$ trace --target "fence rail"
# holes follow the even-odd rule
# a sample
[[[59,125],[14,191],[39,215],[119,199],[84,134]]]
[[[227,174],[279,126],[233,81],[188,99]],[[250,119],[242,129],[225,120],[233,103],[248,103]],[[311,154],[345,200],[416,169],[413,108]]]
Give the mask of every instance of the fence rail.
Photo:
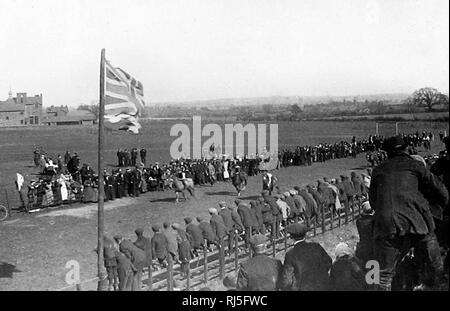
[[[151,268],[144,270],[144,275],[142,279],[142,290],[153,291],[167,290],[170,291],[174,290],[174,281],[184,284],[182,290],[192,290],[201,286],[207,286],[209,281],[216,280],[222,280],[225,274],[235,271],[237,273],[239,267],[239,263],[251,257],[251,251],[249,248],[242,251],[245,241],[239,241],[236,233],[234,244],[234,256],[224,256],[224,244],[218,249],[207,253],[206,244],[205,242],[202,254],[190,261],[187,271],[187,277],[181,277],[180,264],[174,264],[170,259],[168,267],[157,271],[152,271]],[[356,218],[361,214],[361,200],[357,199],[349,207],[334,211],[330,208],[321,207],[321,213],[310,223],[303,221],[310,229],[308,233],[308,237],[315,237],[342,227],[355,222]],[[270,232],[265,234],[268,238],[268,254],[274,257],[281,254],[285,254],[293,245],[284,232],[282,238],[272,238],[272,233]],[[83,288],[86,290],[95,290],[98,277],[83,281],[79,284],[58,289],[56,290],[80,290]]]

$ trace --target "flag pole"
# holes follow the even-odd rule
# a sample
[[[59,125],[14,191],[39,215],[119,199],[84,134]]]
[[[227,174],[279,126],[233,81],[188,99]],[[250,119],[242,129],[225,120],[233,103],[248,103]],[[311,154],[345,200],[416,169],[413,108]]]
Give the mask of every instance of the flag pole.
[[[97,290],[102,291],[107,290],[106,273],[104,266],[103,242],[104,232],[104,190],[103,167],[103,157],[102,155],[104,147],[104,116],[105,94],[105,51],[104,47],[101,51],[100,76],[99,116],[98,122],[99,126],[98,131],[98,246],[97,250],[98,256],[97,260],[98,278],[98,286]]]

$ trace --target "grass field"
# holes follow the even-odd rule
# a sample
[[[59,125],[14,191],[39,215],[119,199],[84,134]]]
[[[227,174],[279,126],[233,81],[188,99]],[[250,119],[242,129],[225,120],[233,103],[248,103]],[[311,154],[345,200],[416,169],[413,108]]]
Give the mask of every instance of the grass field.
[[[94,251],[96,244],[96,203],[26,215],[15,215],[9,220],[0,224],[0,264],[2,268],[0,279],[0,290],[44,290],[65,287],[66,262],[70,260],[77,260],[81,267],[81,280],[93,278],[96,273],[96,255]],[[138,198],[126,198],[105,203],[105,228],[108,235],[120,234],[134,239],[134,228],[143,227],[148,236],[150,225],[168,220],[183,223],[183,217],[190,216],[207,215],[207,208],[217,205],[217,201],[224,200],[231,204],[235,198],[233,187],[228,183],[220,183],[212,187],[198,187],[196,198],[178,204],[174,204],[174,193],[168,192],[148,193]],[[12,189],[16,171],[30,178],[35,171],[32,165],[32,151],[35,146],[41,146],[51,154],[63,154],[66,149],[79,152],[83,162],[91,163],[95,168],[97,141],[95,128],[59,127],[58,128],[8,129],[0,129],[0,183]],[[279,124],[279,138],[280,148],[297,144],[313,144],[321,142],[334,142],[343,139],[349,140],[353,135],[360,137],[374,132],[375,123],[365,122],[302,122],[298,123],[287,122]],[[169,135],[170,128],[176,121],[155,121],[145,126],[143,133],[135,136],[123,133],[107,135],[106,142],[105,162],[111,166],[116,165],[115,151],[119,147],[145,146],[149,151],[151,161],[168,158],[168,149],[173,138]],[[281,182],[281,189],[286,190],[296,185],[303,186],[322,177],[336,177],[343,173],[349,174],[350,171],[364,169],[366,163],[364,155],[360,155],[355,159],[339,159],[313,165],[309,167],[295,167],[276,171],[275,174]],[[432,123],[416,122],[401,125],[400,130],[406,132],[430,130],[436,134],[441,130],[448,130],[448,123]],[[354,229],[344,229],[350,232],[335,232],[336,240],[328,239],[321,242],[330,254],[338,240],[354,241]],[[242,198],[247,201],[256,198],[261,189],[260,177],[251,178]],[[380,127],[380,133],[386,135],[394,135],[394,124],[386,124]],[[442,149],[442,145],[436,142],[433,146],[432,153]]]

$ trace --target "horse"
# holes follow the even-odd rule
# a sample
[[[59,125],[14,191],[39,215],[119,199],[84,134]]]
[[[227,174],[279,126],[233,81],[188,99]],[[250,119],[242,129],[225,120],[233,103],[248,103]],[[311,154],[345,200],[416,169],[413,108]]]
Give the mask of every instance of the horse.
[[[195,197],[194,183],[192,179],[193,178],[185,178],[181,179],[177,177],[170,177],[165,181],[169,183],[170,188],[174,189],[176,196],[176,203],[180,202],[179,201],[179,193],[182,193],[184,199],[187,200],[187,198],[185,194],[185,189],[189,192],[191,196]]]
[[[245,173],[241,172],[235,172],[232,177],[232,183],[235,188],[237,192],[237,195],[240,196],[241,191],[245,190],[245,189],[247,185],[247,176]]]
[[[275,189],[279,190],[278,181],[278,179],[274,176],[266,171],[263,175],[263,190],[265,190],[269,191],[269,195],[271,195],[274,190]]]

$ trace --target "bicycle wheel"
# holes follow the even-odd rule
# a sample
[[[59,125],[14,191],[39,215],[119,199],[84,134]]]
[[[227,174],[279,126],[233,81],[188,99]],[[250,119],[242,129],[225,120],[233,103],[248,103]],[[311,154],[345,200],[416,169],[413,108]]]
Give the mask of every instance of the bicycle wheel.
[[[3,221],[7,219],[8,217],[8,210],[5,206],[1,205],[0,206],[0,221]]]

